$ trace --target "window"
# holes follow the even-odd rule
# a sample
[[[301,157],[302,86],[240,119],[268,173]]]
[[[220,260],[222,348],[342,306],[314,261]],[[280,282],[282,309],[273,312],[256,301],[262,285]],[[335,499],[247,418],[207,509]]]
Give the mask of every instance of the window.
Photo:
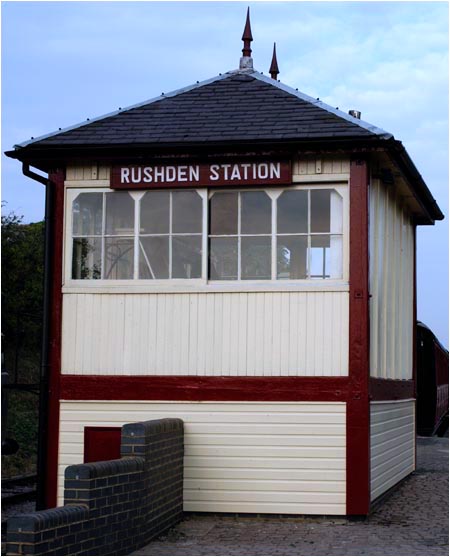
[[[344,237],[342,191],[335,188],[311,187],[234,191],[213,191],[208,194],[207,190],[152,190],[144,192],[82,192],[73,194],[72,211],[72,243],[71,278],[77,280],[128,280],[132,279],[151,280],[254,281],[286,281],[336,279],[343,279]]]
[[[271,198],[263,191],[247,191],[249,192],[215,193],[210,201],[209,268],[209,279],[214,280],[271,280],[271,235],[272,231],[271,214]]]
[[[144,193],[115,192],[107,193],[80,193],[75,199],[72,206],[72,233],[73,237],[72,260],[72,279],[144,279],[201,278],[202,252],[203,207],[202,198],[194,191],[149,191]]]

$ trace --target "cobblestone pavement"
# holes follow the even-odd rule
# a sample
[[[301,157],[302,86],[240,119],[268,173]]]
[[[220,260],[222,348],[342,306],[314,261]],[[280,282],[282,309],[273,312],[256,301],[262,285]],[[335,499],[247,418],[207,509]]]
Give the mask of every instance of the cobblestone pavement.
[[[448,555],[448,438],[418,438],[417,471],[403,482],[400,487],[381,503],[367,519],[355,521],[342,518],[253,518],[214,516],[189,516],[166,535],[158,538],[132,555],[162,555],[166,556],[185,555],[296,555],[300,556],[325,555],[350,555],[419,556]]]

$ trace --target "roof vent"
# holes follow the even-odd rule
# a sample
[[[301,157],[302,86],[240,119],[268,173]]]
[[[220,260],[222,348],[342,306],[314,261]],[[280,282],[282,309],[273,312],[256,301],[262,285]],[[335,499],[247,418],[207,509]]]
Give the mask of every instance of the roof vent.
[[[355,118],[360,119],[361,119],[361,112],[356,110],[349,110],[348,114]]]
[[[249,8],[248,6],[246,22],[243,34],[242,39],[244,43],[244,47],[242,51],[243,56],[240,59],[239,70],[246,70],[253,69],[253,60],[251,56],[252,51],[250,44],[253,40],[250,23]]]

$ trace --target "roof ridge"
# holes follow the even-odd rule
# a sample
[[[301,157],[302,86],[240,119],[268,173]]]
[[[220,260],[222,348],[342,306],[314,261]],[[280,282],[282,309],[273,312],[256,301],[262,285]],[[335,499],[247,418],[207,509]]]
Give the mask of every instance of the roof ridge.
[[[319,100],[297,90],[285,84],[268,77],[255,70],[252,72],[255,78],[280,89],[301,99],[327,111],[349,122],[357,125],[385,139],[393,138],[393,134],[386,131],[363,120],[354,117]]]
[[[324,102],[309,96],[285,84],[266,76],[255,69],[235,69],[213,77],[160,95],[115,111],[110,112],[100,116],[51,132],[21,143],[13,145],[15,149],[26,147],[33,144],[41,141],[91,124],[141,107],[146,106],[165,99],[174,97],[208,85],[212,83],[230,78],[236,75],[248,75],[265,83],[275,87],[304,101],[314,105],[370,132],[384,139],[388,139],[394,137],[390,133],[369,123],[354,117],[344,112],[334,108]]]

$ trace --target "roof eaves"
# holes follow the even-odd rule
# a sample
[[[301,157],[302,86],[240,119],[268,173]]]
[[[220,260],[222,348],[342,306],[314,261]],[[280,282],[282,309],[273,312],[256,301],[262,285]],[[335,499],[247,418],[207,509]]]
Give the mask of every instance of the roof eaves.
[[[319,100],[296,90],[291,87],[264,75],[256,71],[251,74],[256,78],[262,81],[278,88],[301,99],[327,111],[345,120],[361,127],[380,137],[380,139],[389,139],[394,138],[392,134],[367,122],[354,117]]]
[[[118,115],[133,109],[148,105],[158,101],[178,95],[229,77],[234,71],[218,75],[203,81],[175,90],[136,104],[90,119],[89,120],[66,127],[53,132],[48,133],[33,139],[14,145],[14,149],[23,148],[48,138],[68,132],[104,119]]]

